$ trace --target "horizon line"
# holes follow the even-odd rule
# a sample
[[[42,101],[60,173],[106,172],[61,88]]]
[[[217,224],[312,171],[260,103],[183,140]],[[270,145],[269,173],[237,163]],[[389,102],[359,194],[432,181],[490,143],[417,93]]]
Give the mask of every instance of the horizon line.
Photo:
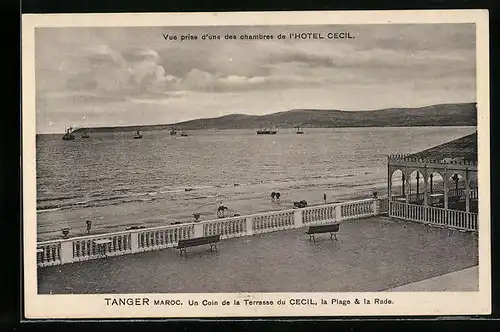
[[[404,110],[412,109],[417,110],[435,106],[454,105],[477,104],[477,101],[473,101],[469,102],[455,103],[452,102],[448,103],[430,104],[425,106],[415,107],[395,107],[371,109],[354,110],[318,108],[295,108],[282,111],[277,111],[261,115],[257,115],[242,113],[232,113],[216,117],[196,118],[170,123],[144,124],[133,124],[98,126],[73,127],[77,130],[87,129],[118,128],[143,127],[158,126],[173,126],[193,121],[204,120],[218,119],[230,116],[238,115],[242,115],[256,118],[263,117],[275,114],[284,113],[295,111],[321,111],[344,112],[371,112],[391,110],[397,109]],[[40,133],[36,132],[37,135],[50,134],[59,134],[64,132],[46,132]],[[372,128],[387,127],[415,127],[413,126],[378,126],[374,127]],[[368,127],[366,126],[354,126],[350,127],[330,127],[333,128],[345,128]],[[312,128],[331,128],[329,127],[309,127]],[[432,126],[416,126],[419,127],[434,127]],[[447,125],[445,127],[456,126],[454,125]],[[225,130],[224,128],[219,130]]]

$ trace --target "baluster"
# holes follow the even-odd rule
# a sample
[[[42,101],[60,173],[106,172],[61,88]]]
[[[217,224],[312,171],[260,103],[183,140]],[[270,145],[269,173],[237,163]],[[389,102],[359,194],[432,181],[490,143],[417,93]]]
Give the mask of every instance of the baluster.
[[[80,252],[79,248],[80,246],[79,241],[75,241],[77,242],[73,242],[73,246],[74,254],[76,257],[80,257]]]

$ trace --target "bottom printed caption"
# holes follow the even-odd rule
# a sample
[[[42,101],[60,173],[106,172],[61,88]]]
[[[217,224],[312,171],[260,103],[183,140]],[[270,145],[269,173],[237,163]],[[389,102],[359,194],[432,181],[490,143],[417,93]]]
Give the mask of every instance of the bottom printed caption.
[[[363,305],[392,305],[396,303],[391,299],[374,297],[370,298],[365,297],[361,298],[346,299],[336,298],[323,298],[319,299],[305,298],[298,298],[271,300],[237,299],[215,300],[204,299],[196,300],[162,299],[151,299],[147,297],[133,297],[123,298],[120,297],[116,298],[104,298],[106,306],[181,306],[195,307],[200,306],[204,307],[229,306],[283,306],[287,305],[292,306],[340,306]]]

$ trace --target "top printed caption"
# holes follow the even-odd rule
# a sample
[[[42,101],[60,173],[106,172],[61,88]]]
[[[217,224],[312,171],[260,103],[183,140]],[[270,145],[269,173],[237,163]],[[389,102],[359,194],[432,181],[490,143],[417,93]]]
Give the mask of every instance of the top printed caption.
[[[328,40],[345,39],[354,39],[355,37],[349,32],[330,32],[326,33],[316,32],[303,32],[301,33],[289,33],[267,34],[246,34],[246,33],[235,35],[237,34],[226,34],[222,35],[216,34],[205,34],[201,35],[191,34],[179,34],[181,35],[164,33],[162,35],[165,41],[179,41],[218,40],[292,40],[320,40],[324,39]]]

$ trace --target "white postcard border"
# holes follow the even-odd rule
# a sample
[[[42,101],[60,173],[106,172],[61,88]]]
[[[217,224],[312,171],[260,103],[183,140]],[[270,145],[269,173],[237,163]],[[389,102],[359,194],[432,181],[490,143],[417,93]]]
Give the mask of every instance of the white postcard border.
[[[489,64],[489,39],[488,12],[484,10],[469,10],[413,11],[402,11],[288,12],[218,13],[134,14],[30,14],[22,16],[22,72],[23,190],[24,264],[24,308],[26,318],[137,318],[202,317],[341,316],[430,315],[489,314],[491,309],[490,199]],[[477,85],[479,168],[479,262],[479,292],[453,292],[431,293],[423,292],[401,293],[261,293],[159,294],[37,295],[36,239],[35,100],[35,71],[34,32],[36,27],[83,27],[168,26],[223,25],[227,26],[260,25],[399,24],[405,23],[476,23],[476,51]],[[147,298],[152,302],[156,299],[178,299],[185,304],[189,300],[210,300],[219,302],[249,299],[274,301],[275,305],[250,306],[246,305],[190,306],[106,306],[106,298],[120,298],[124,297]],[[365,305],[291,306],[288,301],[295,298],[322,299],[344,299],[352,302],[356,299],[390,299],[395,303],[390,305]],[[286,305],[277,305],[278,300],[286,300]]]

